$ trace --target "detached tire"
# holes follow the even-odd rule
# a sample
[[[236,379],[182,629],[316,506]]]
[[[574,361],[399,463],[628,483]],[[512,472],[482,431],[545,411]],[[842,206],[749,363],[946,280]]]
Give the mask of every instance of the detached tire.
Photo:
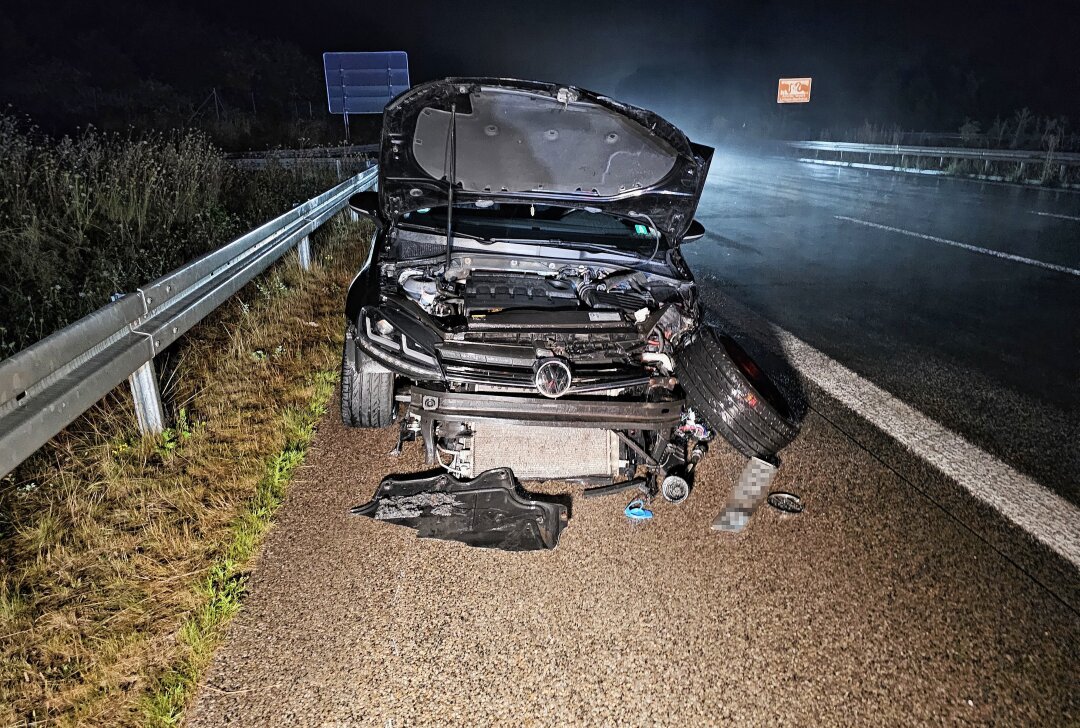
[[[702,326],[676,358],[676,372],[689,404],[698,416],[723,437],[738,451],[746,457],[771,458],[797,436],[799,428],[783,395],[736,342],[711,327]]]
[[[341,414],[343,423],[349,427],[378,428],[390,425],[394,418],[394,374],[377,363],[356,346],[351,335],[347,335],[343,352],[341,378]]]

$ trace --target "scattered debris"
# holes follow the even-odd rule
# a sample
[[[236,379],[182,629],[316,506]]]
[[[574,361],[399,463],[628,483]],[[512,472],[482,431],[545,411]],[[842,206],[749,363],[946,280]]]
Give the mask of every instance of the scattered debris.
[[[770,506],[786,514],[797,515],[803,511],[804,507],[800,497],[791,493],[778,491],[769,495],[767,501]]]
[[[524,491],[509,468],[487,470],[471,480],[460,480],[449,474],[424,474],[388,477],[381,482],[374,498],[369,503],[352,508],[351,513],[416,529],[418,537],[457,541],[473,546],[514,551],[554,549],[569,519],[569,499],[562,496],[551,496]]]
[[[631,501],[624,510],[626,517],[635,521],[647,520],[653,518],[653,512],[646,507],[644,501],[639,498]]]
[[[661,485],[661,494],[666,501],[675,504],[683,503],[688,497],[690,492],[690,485],[687,479],[679,475],[673,474],[667,476],[663,481]]]
[[[751,457],[743,470],[724,508],[712,523],[711,529],[738,533],[747,525],[751,516],[764,497],[778,470],[778,465],[755,457]]]

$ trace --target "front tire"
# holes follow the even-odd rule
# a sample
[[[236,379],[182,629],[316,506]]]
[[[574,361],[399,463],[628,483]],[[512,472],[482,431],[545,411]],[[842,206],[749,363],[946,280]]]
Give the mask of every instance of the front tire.
[[[708,326],[702,326],[676,358],[676,372],[689,404],[700,417],[744,456],[770,459],[797,436],[799,428],[783,395],[733,339]]]
[[[348,427],[379,428],[389,426],[394,418],[394,374],[371,358],[356,346],[352,334],[347,332],[342,360],[341,381],[341,414],[343,423]]]

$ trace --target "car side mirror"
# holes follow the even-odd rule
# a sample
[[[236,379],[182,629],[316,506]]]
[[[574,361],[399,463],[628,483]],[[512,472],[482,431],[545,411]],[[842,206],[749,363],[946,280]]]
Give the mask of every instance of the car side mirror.
[[[375,222],[379,222],[379,207],[378,192],[375,190],[367,190],[351,195],[348,204],[356,213]]]
[[[700,239],[704,236],[706,231],[703,225],[695,219],[691,223],[687,231],[684,235],[681,240],[682,243],[692,242]]]

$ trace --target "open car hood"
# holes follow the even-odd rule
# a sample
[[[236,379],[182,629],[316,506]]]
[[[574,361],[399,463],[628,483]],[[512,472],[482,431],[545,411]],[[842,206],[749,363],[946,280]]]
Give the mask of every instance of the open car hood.
[[[678,243],[692,222],[714,150],[691,142],[679,129],[655,114],[578,88],[540,82],[479,78],[450,78],[416,86],[387,105],[384,114],[378,183],[381,213],[391,221],[413,210],[446,205],[449,190],[450,152],[456,147],[454,205],[486,200],[513,203],[532,202],[598,209],[619,216],[645,216],[673,243]],[[452,117],[455,143],[449,144]]]

